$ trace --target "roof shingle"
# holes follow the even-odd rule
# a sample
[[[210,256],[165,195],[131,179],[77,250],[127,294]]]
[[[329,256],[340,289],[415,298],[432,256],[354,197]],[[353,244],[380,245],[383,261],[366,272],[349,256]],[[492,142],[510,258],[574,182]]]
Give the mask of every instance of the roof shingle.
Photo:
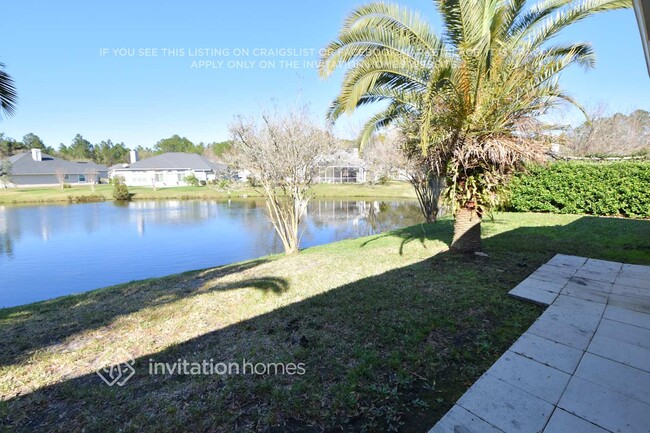
[[[84,174],[89,170],[94,170],[100,172],[109,170],[106,166],[96,164],[92,162],[77,162],[69,161],[54,157],[43,153],[41,161],[35,161],[32,157],[31,152],[23,152],[7,158],[11,164],[11,175],[49,175],[56,174],[59,170],[67,174]]]
[[[111,166],[111,170],[120,171],[153,170],[207,170],[222,171],[226,169],[226,165],[210,161],[202,155],[190,153],[174,152],[169,152],[141,160],[129,165],[128,164]]]

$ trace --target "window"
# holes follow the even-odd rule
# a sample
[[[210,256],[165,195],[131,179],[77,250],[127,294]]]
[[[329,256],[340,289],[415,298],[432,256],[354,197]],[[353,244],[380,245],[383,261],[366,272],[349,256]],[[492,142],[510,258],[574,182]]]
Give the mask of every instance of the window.
[[[158,182],[163,182],[164,180],[164,173],[156,173],[155,176],[155,181]]]
[[[69,175],[67,174],[65,174],[64,179],[64,180],[68,181],[66,180],[69,180]]]
[[[182,182],[184,177],[182,173],[178,173],[177,176],[177,180],[178,182]]]
[[[86,180],[85,175],[80,174],[79,176],[78,174],[78,181],[81,182],[86,182]]]

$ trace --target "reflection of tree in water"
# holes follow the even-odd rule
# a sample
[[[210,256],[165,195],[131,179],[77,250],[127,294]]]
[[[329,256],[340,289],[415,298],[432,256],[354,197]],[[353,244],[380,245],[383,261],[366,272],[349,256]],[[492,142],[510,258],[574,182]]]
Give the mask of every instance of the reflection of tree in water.
[[[256,256],[260,256],[272,253],[282,252],[283,247],[269,219],[265,201],[258,198],[247,198],[245,199],[234,199],[217,202],[219,207],[219,216],[223,219],[227,219],[234,223],[245,235],[247,241],[250,242],[252,250],[256,252]]]
[[[11,257],[13,254],[13,248],[12,241],[9,237],[2,235],[0,235],[0,256],[5,255]]]
[[[218,202],[224,208],[223,215],[224,215],[232,219],[243,221],[248,224],[253,224],[259,221],[259,214],[266,212],[265,200],[255,199],[240,199],[236,200],[229,200],[225,202]]]
[[[89,204],[12,207],[0,206],[0,256],[13,256],[20,247],[19,239],[35,235],[48,242],[52,236],[60,237],[66,232],[84,231],[89,234],[99,230],[123,229],[127,225],[134,225],[143,236],[147,225],[180,227],[184,225],[213,224],[226,224],[242,234],[229,238],[228,242],[234,242],[240,235],[260,255],[281,251],[282,247],[268,219],[264,199],[234,199],[219,201],[139,201],[122,205],[112,202]],[[303,246],[332,242],[337,240],[374,234],[418,223],[422,221],[416,202],[407,201],[331,200],[315,200],[309,205],[307,217],[301,228]],[[238,247],[234,244],[231,250],[236,251]],[[216,239],[217,244],[223,240]]]
[[[0,232],[0,256],[7,255],[5,256],[11,257],[13,254],[13,240],[8,234]]]
[[[265,202],[259,199],[234,199],[209,201],[202,200],[184,201],[164,201],[130,202],[129,207],[129,219],[136,223],[139,235],[144,236],[147,226],[159,225],[184,226],[194,224],[231,224],[247,242],[252,243],[252,249],[261,255],[281,251],[281,244],[268,220]],[[228,249],[233,246],[222,245],[223,239],[215,238],[215,247]],[[234,246],[232,250],[238,250]]]
[[[249,207],[250,212],[245,213],[247,217],[245,220],[247,229],[256,234],[254,237],[255,248],[259,251],[266,251],[276,253],[281,253],[284,249],[282,243],[273,226],[269,218],[266,203],[262,200],[258,200],[255,207]]]
[[[332,240],[371,235],[398,228],[423,222],[417,203],[408,201],[354,201],[332,200],[316,200],[308,207],[308,217],[304,229],[303,239],[309,242],[316,240],[318,231],[327,230],[331,235]]]
[[[99,225],[98,211],[92,208],[98,204],[54,204],[34,206],[30,205],[10,206],[0,206],[0,255],[12,256],[15,252],[15,247],[20,239],[24,234],[28,237],[33,236],[40,238],[45,242],[49,241],[52,235],[68,231],[76,231],[81,225],[89,233],[93,232]]]
[[[368,213],[362,218],[362,223],[359,224],[362,229],[358,236],[365,236],[379,233],[423,222],[420,211],[416,203],[408,202],[385,202],[372,202],[373,205],[368,207]]]
[[[12,257],[14,252],[14,244],[20,237],[21,233],[18,218],[9,218],[9,210],[4,206],[0,206],[0,256]]]
[[[304,245],[327,242],[352,237],[356,237],[374,234],[422,222],[422,217],[416,202],[412,201],[377,201],[361,200],[353,201],[341,199],[342,200],[314,200],[309,204],[306,217],[300,228]],[[219,202],[219,217],[231,218],[239,223],[253,237],[256,251],[281,252],[283,248],[268,219],[266,205],[262,199],[245,199]]]

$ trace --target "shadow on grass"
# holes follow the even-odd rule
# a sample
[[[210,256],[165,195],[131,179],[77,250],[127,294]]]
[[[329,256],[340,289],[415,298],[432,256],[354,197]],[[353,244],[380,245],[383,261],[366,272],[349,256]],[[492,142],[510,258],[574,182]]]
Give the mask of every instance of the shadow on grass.
[[[219,291],[239,289],[243,287],[253,287],[258,290],[265,292],[271,292],[277,294],[290,290],[289,283],[283,278],[267,276],[265,277],[247,279],[225,284],[219,284],[211,287],[208,291]]]
[[[157,278],[127,283],[83,294],[64,297],[42,302],[0,310],[0,365],[9,365],[25,361],[36,351],[61,344],[69,337],[82,332],[103,327],[120,317],[125,316],[145,308],[163,305],[211,291],[221,291],[247,287],[252,287],[263,292],[271,292],[279,294],[289,289],[287,281],[280,278],[263,276],[239,281],[235,284],[221,284],[207,288],[202,287],[211,279],[239,273],[250,270],[268,261],[266,258],[211,269],[187,272],[169,277]]]
[[[542,311],[539,307],[509,298],[506,292],[558,252],[650,264],[650,223],[582,218],[567,226],[525,227],[488,237],[484,243],[490,258],[457,256],[444,252],[427,259],[346,284],[323,293],[136,359],[134,376],[122,387],[107,387],[94,372],[58,383],[0,404],[0,423],[11,431],[183,431],[248,432],[385,431],[392,429],[407,432],[425,432],[449,409],[457,398],[516,340]],[[216,363],[305,363],[305,375],[149,375],[150,362],[176,363],[180,358],[194,363],[212,359]],[[395,232],[405,240],[420,239],[417,227]],[[436,233],[449,231],[442,226],[424,235],[428,240]],[[371,248],[360,248],[359,254],[372,253]],[[594,239],[583,238],[591,232]]]
[[[391,237],[400,237],[402,240],[399,246],[399,254],[403,256],[404,247],[408,244],[414,241],[420,242],[421,246],[426,249],[426,240],[438,240],[450,246],[453,236],[453,220],[449,219],[442,219],[434,224],[422,224],[392,231],[376,236],[370,238],[361,244],[362,247],[367,246],[384,238]]]

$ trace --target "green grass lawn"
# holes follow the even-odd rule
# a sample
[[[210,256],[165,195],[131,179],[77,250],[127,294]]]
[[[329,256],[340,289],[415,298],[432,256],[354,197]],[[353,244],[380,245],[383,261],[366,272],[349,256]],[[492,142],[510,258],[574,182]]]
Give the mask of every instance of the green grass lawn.
[[[539,307],[507,297],[507,292],[557,252],[650,265],[650,221],[546,214],[498,214],[482,226],[488,258],[455,256],[447,252],[453,229],[450,220],[307,249],[295,256],[272,256],[237,264],[115,286],[83,294],[0,311],[0,426],[9,431],[70,431],[135,432],[212,431],[235,432],[386,431],[392,429],[409,432],[426,432],[468,387],[519,337],[543,310]],[[149,362],[172,362],[181,358],[193,361],[238,362],[244,358],[255,363],[284,362],[305,363],[305,375],[173,376],[148,374]],[[136,373],[123,387],[105,385],[94,372],[101,357],[111,353],[119,363],[127,353],[134,357]]]
[[[63,202],[112,200],[112,185],[97,185],[94,192],[89,186],[78,186],[62,189],[55,187],[7,189],[0,189],[0,204]],[[253,197],[261,197],[260,191],[247,186],[241,186],[228,190],[220,190],[208,187],[193,187],[158,188],[155,192],[152,188],[138,187],[130,187],[129,191],[133,194],[133,199],[137,200],[168,199],[219,199],[244,196]],[[394,181],[384,185],[348,184],[319,184],[314,186],[314,194],[318,197],[342,197],[359,198],[366,197],[415,199],[414,191],[408,183]]]

